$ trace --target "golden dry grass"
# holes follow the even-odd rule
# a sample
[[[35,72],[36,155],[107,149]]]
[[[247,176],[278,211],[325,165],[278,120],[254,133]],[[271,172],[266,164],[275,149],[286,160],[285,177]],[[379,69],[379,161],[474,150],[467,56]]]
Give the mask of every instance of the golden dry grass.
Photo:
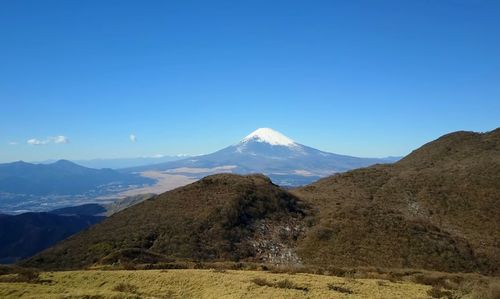
[[[253,298],[284,298],[288,299],[297,298],[429,298],[428,292],[432,287],[408,282],[393,282],[376,279],[358,279],[308,274],[296,274],[274,273],[258,271],[235,271],[231,270],[223,271],[184,269],[182,270],[156,270],[114,271],[91,270],[87,271],[47,272],[41,274],[41,282],[33,283],[20,282],[16,283],[0,283],[0,298],[7,298]]]

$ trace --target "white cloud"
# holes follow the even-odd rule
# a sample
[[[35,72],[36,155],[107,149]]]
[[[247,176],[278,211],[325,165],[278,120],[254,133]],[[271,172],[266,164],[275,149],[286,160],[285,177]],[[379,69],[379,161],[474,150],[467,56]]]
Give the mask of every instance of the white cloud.
[[[14,141],[10,141],[9,143],[8,141],[8,145],[17,145],[18,143]]]
[[[69,143],[69,139],[65,136],[61,135],[53,137],[50,138],[54,143],[59,144],[65,144]]]
[[[129,137],[130,141],[134,143],[137,141],[137,138],[135,134],[130,134]]]
[[[27,143],[31,145],[44,145],[49,143],[51,141],[49,140],[41,140],[34,138],[27,140]]]
[[[30,145],[45,145],[50,143],[61,144],[65,144],[69,143],[69,139],[65,136],[61,135],[57,136],[52,136],[42,140],[43,139],[32,138],[26,141]]]

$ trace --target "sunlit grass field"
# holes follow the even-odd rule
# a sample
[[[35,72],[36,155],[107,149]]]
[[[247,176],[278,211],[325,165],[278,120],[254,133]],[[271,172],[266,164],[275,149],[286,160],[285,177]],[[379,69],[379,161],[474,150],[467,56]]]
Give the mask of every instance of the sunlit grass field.
[[[40,281],[32,283],[20,282],[0,283],[0,298],[288,298],[429,298],[428,292],[432,287],[410,282],[391,282],[386,280],[370,279],[358,279],[310,274],[291,274],[254,271],[227,270],[227,271],[184,269],[180,270],[157,270],[109,271],[95,270],[81,271],[47,272],[41,274]]]

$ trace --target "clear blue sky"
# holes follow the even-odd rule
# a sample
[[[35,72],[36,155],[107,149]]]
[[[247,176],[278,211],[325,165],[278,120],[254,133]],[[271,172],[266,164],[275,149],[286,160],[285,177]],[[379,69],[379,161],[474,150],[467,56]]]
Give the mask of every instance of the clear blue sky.
[[[475,0],[351,1],[103,1],[19,1],[0,1],[0,161],[126,157],[184,153],[193,154],[208,153],[234,143],[258,127],[271,127],[301,143],[331,152],[361,156],[405,155],[413,149],[448,132],[459,130],[487,131],[500,126],[500,2]],[[56,136],[66,136],[70,143],[58,142]],[[130,142],[132,132],[137,138],[136,142]]]

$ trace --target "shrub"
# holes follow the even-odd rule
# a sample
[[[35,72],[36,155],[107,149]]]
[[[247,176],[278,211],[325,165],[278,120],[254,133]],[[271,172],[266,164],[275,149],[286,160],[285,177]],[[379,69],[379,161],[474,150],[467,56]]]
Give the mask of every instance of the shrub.
[[[272,273],[280,273],[295,274],[298,272],[298,268],[293,266],[287,265],[282,265],[280,266],[272,267],[270,271]]]
[[[3,266],[0,270],[0,282],[39,282],[39,278],[40,274],[38,270],[30,268],[25,268],[14,266]]]
[[[250,280],[254,283],[259,286],[265,286],[272,287],[273,285],[273,284],[269,282],[265,279],[261,278],[253,278],[255,279]]]
[[[121,264],[124,270],[137,270],[137,266],[134,263],[130,262],[125,262],[121,263]]]
[[[442,288],[451,289],[453,288],[447,279],[446,276],[441,275],[430,272],[431,273],[426,273],[413,276],[413,281],[416,283],[432,286],[438,288]]]
[[[93,294],[95,295],[84,295],[68,296],[63,297],[66,299],[105,299],[105,297],[101,295],[97,295]]]
[[[453,294],[450,291],[444,290],[437,286],[433,286],[430,290],[427,291],[427,294],[433,298],[453,298]]]
[[[137,292],[137,287],[128,283],[119,283],[112,289],[115,291],[129,293],[133,293]]]
[[[264,279],[260,278],[255,278],[251,281],[259,286],[265,286],[277,288],[288,289],[292,289],[304,291],[308,291],[308,287],[303,287],[296,284],[294,282],[287,279],[276,282],[270,282]]]
[[[18,275],[18,276],[21,280],[30,282],[34,281],[38,281],[40,273],[36,270],[27,268],[19,268]]]
[[[342,286],[338,286],[334,284],[330,283],[329,285],[328,283],[328,289],[334,291],[349,294],[353,294],[353,291],[348,288]]]
[[[307,287],[303,287],[296,284],[294,282],[287,279],[283,280],[282,280],[275,283],[274,286],[278,288],[289,289],[294,289],[304,291],[308,291],[308,289]]]

